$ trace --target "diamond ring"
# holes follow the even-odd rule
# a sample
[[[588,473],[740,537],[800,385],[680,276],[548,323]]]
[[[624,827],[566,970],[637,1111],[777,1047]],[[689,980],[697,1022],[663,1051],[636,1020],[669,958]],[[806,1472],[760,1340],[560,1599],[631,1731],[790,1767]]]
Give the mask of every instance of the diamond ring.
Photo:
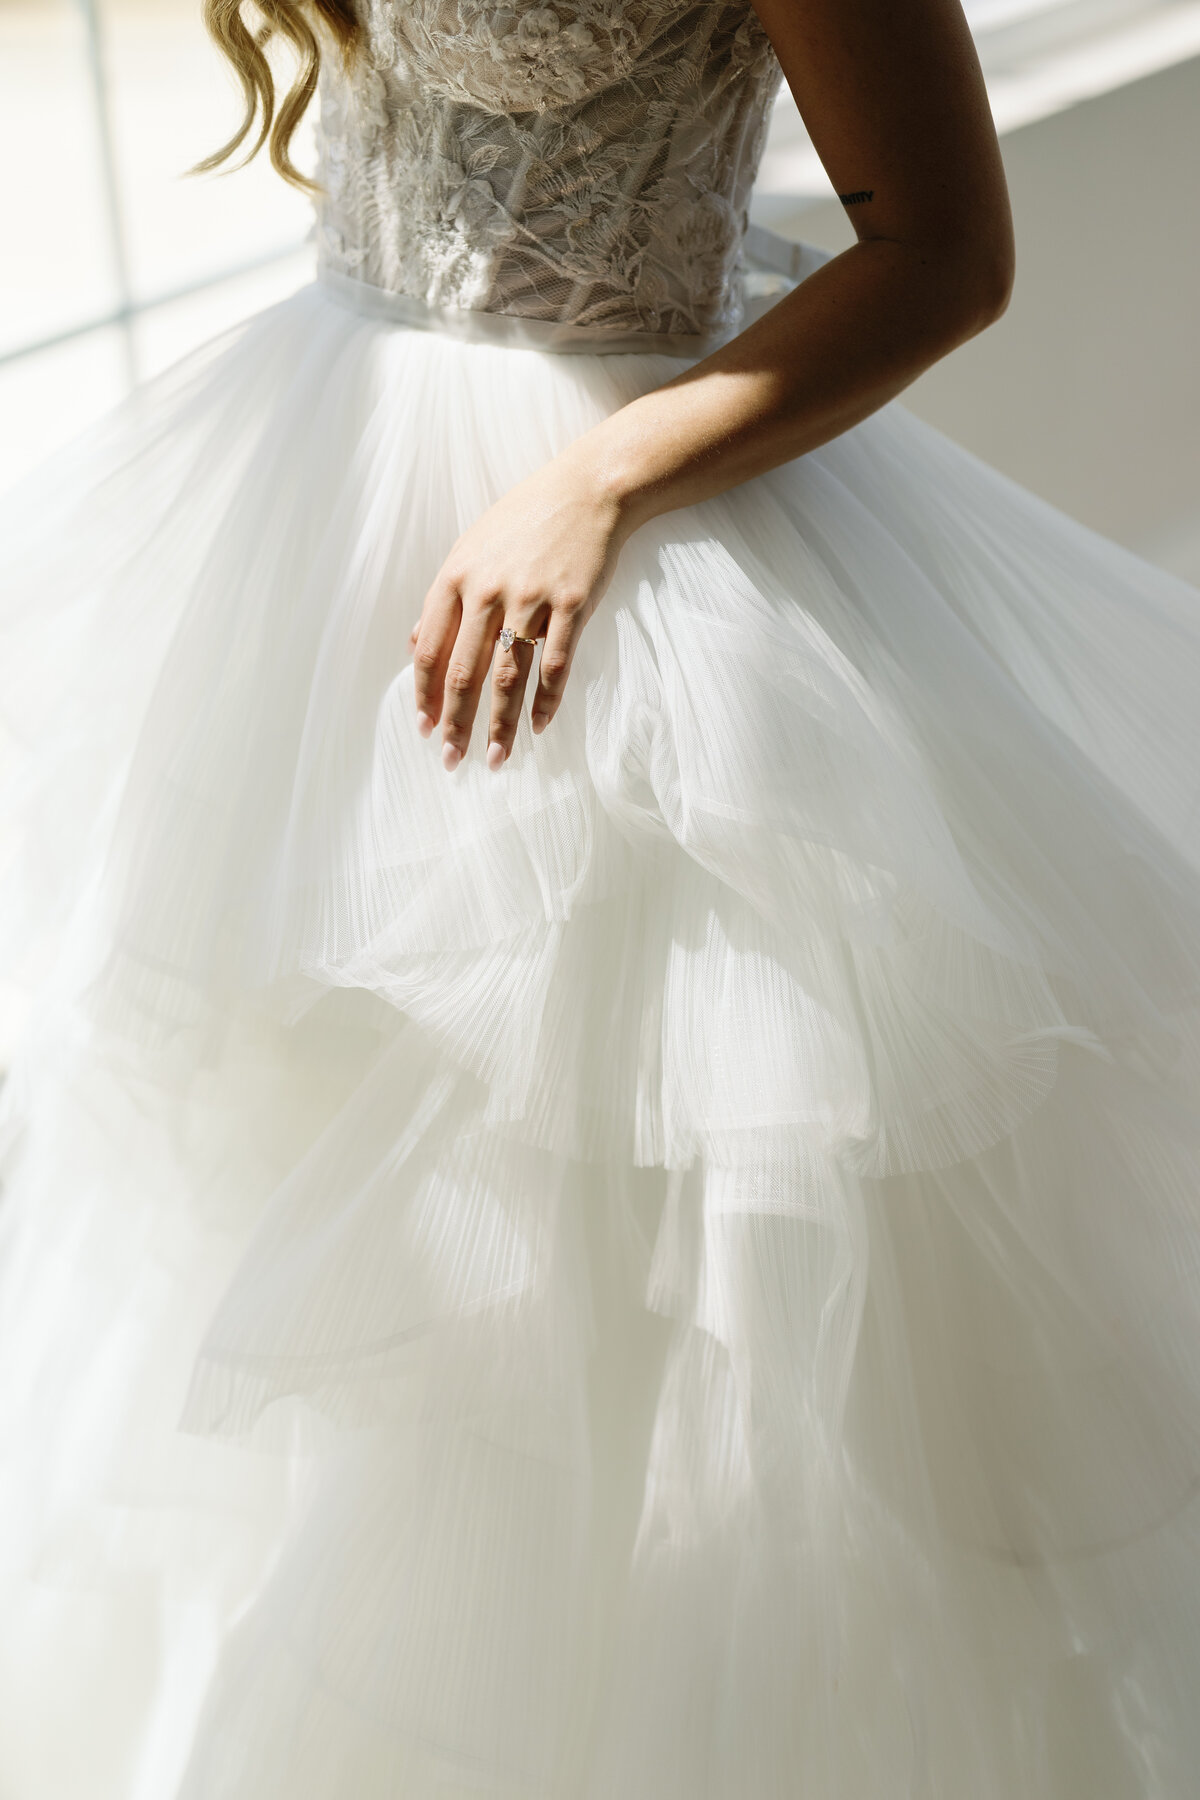
[[[503,626],[499,633],[499,642],[506,649],[510,649],[514,643],[523,643],[535,645],[540,641],[536,638],[517,635],[511,627]]]

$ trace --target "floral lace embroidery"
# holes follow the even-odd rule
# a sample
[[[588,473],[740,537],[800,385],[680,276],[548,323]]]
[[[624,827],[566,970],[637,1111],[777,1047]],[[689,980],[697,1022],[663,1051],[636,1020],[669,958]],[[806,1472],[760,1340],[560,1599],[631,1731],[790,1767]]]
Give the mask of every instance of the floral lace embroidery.
[[[553,5],[453,0],[369,0],[366,53],[348,75],[327,57],[321,95],[319,244],[325,265],[375,285],[436,303],[623,330],[705,332],[740,323],[742,252],[747,206],[781,72],[765,32],[750,6],[719,0],[680,4],[673,0],[555,0]]]

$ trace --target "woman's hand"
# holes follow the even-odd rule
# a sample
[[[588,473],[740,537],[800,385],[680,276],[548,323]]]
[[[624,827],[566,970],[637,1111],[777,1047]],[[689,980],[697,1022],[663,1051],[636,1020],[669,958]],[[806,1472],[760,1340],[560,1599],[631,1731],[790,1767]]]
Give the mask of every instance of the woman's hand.
[[[561,701],[580,634],[607,586],[631,521],[617,491],[604,481],[599,464],[576,445],[502,496],[456,541],[425,597],[421,618],[411,636],[419,730],[428,737],[441,721],[444,767],[454,770],[467,749],[485,681],[492,675],[487,763],[497,771],[510,754],[535,653],[533,644],[497,645],[501,628],[507,626],[519,637],[544,637],[532,712],[532,730],[544,730]]]
[[[540,731],[559,705],[580,632],[608,584],[621,543],[638,524],[678,507],[697,504],[823,445],[892,400],[927,367],[1001,316],[1013,282],[1012,224],[1002,162],[982,74],[960,0],[808,0],[752,0],[831,180],[853,220],[858,241],[820,267],[734,338],[666,382],[623,405],[490,508],[456,543],[427,595],[413,642],[419,727],[428,736],[442,720],[444,764],[456,768],[468,743],[483,684],[493,670],[488,766],[500,768],[511,748],[533,657],[532,644],[495,648],[503,624],[522,637],[545,636],[531,722]]]

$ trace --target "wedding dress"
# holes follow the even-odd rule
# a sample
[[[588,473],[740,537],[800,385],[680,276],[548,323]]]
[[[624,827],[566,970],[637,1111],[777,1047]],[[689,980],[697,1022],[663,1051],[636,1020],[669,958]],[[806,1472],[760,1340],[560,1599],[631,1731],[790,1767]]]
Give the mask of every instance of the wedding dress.
[[[159,378],[18,490],[2,516],[3,942],[10,988],[31,996],[6,1083],[0,1310],[0,1795],[38,1800],[1194,1800],[1200,1778],[1200,594],[1037,500],[893,403],[812,455],[637,530],[581,643],[560,714],[494,775],[479,739],[452,776],[416,729],[408,633],[448,548],[493,500],[599,420],[735,332],[772,289],[747,256],[746,205],[780,68],[742,0],[370,0],[365,57],[323,74],[318,280]]]

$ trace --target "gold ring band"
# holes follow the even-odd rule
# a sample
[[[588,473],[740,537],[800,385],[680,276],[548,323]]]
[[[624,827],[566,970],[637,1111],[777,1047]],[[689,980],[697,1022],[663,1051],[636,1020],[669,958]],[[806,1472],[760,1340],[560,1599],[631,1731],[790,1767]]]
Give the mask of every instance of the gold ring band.
[[[535,637],[521,636],[505,625],[499,632],[499,642],[506,649],[511,648],[514,643],[523,643],[535,645],[540,641]]]

